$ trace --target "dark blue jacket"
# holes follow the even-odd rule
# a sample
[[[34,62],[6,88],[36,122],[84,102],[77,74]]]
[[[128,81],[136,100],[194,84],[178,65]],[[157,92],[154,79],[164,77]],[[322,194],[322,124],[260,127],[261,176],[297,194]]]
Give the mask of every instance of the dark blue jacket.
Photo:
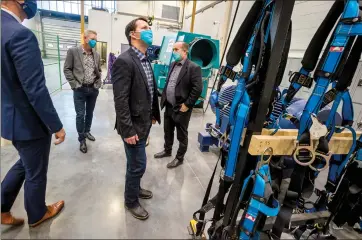
[[[22,25],[12,16],[5,11],[1,11],[1,136],[6,139],[11,140],[28,140],[41,138],[61,130],[63,126],[54,107],[49,93],[45,83],[44,69],[38,42],[32,31]]]

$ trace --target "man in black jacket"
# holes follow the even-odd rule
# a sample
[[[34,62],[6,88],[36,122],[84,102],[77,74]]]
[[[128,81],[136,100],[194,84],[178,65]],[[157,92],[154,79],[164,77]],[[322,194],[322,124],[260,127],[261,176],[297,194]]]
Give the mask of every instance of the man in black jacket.
[[[193,107],[200,96],[202,91],[202,79],[201,68],[187,58],[188,50],[189,47],[187,43],[181,42],[175,42],[173,49],[173,57],[175,61],[171,64],[170,71],[168,75],[166,85],[163,91],[161,101],[161,108],[167,107],[164,114],[164,136],[165,142],[163,151],[154,155],[155,158],[161,158],[171,156],[173,142],[174,140],[174,130],[176,127],[177,133],[177,138],[179,142],[179,147],[175,159],[166,165],[169,168],[174,168],[183,163],[184,157],[187,150],[188,140],[188,127]]]
[[[127,168],[125,190],[125,206],[131,213],[136,218],[144,220],[148,218],[149,214],[139,203],[139,198],[148,199],[152,197],[152,192],[141,188],[140,181],[146,169],[146,156],[145,147],[151,126],[157,121],[160,123],[160,113],[156,88],[156,83],[150,63],[145,54],[148,46],[152,44],[152,32],[146,19],[139,18],[132,21],[126,26],[125,33],[131,47],[117,58],[112,67],[112,78],[114,98],[116,114],[116,122],[115,127],[118,133],[123,138],[127,161]]]

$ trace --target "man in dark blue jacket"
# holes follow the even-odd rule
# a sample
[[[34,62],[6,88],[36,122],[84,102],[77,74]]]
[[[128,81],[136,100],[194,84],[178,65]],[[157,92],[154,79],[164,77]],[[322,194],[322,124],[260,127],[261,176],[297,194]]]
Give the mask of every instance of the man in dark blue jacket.
[[[20,23],[26,18],[31,19],[36,13],[37,9],[36,0],[28,0],[22,1],[10,0],[1,2],[1,132],[1,136],[11,141],[21,157],[11,168],[1,183],[1,224],[10,225],[20,225],[24,223],[23,219],[13,217],[10,211],[24,181],[25,207],[27,212],[29,226],[34,227],[59,213],[64,205],[64,201],[60,201],[47,207],[45,201],[48,163],[52,134],[55,133],[56,140],[55,144],[59,144],[65,140],[65,132],[62,124],[54,107],[45,83],[44,70],[37,39],[31,31]]]

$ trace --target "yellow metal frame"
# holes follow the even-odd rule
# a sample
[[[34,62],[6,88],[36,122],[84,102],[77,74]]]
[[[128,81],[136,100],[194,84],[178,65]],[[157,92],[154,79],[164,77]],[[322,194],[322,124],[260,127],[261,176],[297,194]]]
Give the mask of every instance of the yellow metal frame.
[[[193,0],[193,4],[192,13],[191,23],[190,32],[193,33],[194,31],[195,16],[196,14],[196,7],[197,1],[195,0]]]
[[[81,37],[80,41],[83,46],[84,43],[84,27],[85,23],[84,18],[84,0],[81,0],[80,6],[81,10]]]

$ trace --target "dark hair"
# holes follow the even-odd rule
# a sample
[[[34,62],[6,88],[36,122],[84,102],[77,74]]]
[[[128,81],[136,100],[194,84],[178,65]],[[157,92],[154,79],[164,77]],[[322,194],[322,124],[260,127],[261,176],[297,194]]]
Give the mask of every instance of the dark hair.
[[[140,18],[137,18],[133,20],[126,25],[125,32],[126,37],[129,43],[129,45],[131,45],[131,41],[130,32],[135,31],[137,26],[136,27],[136,23],[139,19],[140,20],[144,21],[148,23],[148,20],[147,19],[143,17],[138,17]]]

